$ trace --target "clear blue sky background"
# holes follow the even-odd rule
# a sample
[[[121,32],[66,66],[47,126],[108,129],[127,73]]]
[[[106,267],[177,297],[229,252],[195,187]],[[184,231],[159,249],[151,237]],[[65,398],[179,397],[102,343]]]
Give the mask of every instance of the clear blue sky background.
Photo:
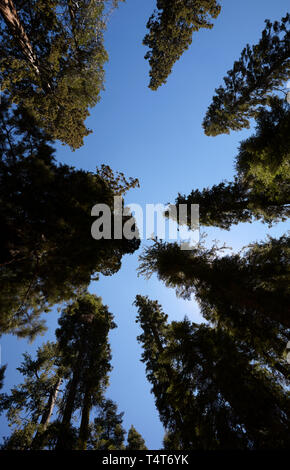
[[[127,0],[112,16],[106,35],[106,46],[110,57],[106,69],[106,88],[101,101],[92,111],[87,123],[93,131],[80,150],[75,152],[58,145],[57,160],[92,171],[103,162],[116,171],[122,171],[128,176],[139,177],[141,188],[130,191],[126,197],[126,203],[140,203],[144,208],[146,203],[162,203],[173,202],[178,192],[187,194],[193,189],[212,185],[224,179],[231,179],[234,173],[234,160],[240,140],[249,135],[250,130],[213,138],[205,137],[201,126],[202,120],[216,88],[221,84],[223,78],[247,43],[253,44],[259,40],[265,19],[278,20],[286,14],[288,2],[284,0],[245,0],[241,2],[230,0],[222,0],[222,11],[212,30],[206,30],[194,35],[192,45],[176,65],[166,85],[154,92],[148,89],[148,64],[144,59],[145,49],[142,42],[146,29],[146,23],[155,6],[155,0]],[[118,327],[111,335],[114,369],[112,373],[108,396],[118,403],[119,411],[125,411],[124,424],[126,428],[133,424],[146,440],[149,449],[160,449],[164,432],[159,420],[145,375],[144,365],[140,362],[141,350],[136,340],[140,330],[135,323],[136,311],[132,304],[137,293],[159,300],[170,319],[181,320],[186,313],[192,321],[201,321],[197,306],[194,301],[185,301],[176,298],[174,291],[167,288],[155,278],[147,281],[135,275],[140,251],[132,255],[124,256],[121,271],[113,277],[102,277],[99,282],[92,283],[90,290],[100,296],[113,314]],[[4,390],[8,390],[22,379],[16,370],[21,361],[21,354],[25,351],[33,353],[43,340],[53,339],[57,321],[57,313],[53,312],[46,316],[49,329],[44,338],[40,337],[31,345],[26,341],[7,336],[1,338],[2,363],[8,363]],[[277,236],[286,231],[286,224],[279,224],[271,229],[259,223],[239,225],[228,232],[208,228],[208,242],[215,239],[225,242],[236,250],[253,241],[265,239],[267,233]],[[9,430],[3,415],[0,419],[0,437],[9,435]]]

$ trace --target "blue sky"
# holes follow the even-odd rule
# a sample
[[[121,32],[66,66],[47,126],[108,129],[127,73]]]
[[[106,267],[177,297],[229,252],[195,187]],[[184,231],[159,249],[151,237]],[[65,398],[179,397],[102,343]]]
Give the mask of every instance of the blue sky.
[[[82,148],[74,152],[63,146],[58,145],[57,160],[92,171],[103,163],[111,166],[113,170],[124,172],[126,176],[139,177],[140,188],[130,191],[126,197],[126,203],[140,203],[144,208],[146,203],[173,203],[178,192],[186,194],[195,188],[202,189],[234,176],[234,159],[240,141],[249,135],[249,130],[211,138],[204,135],[201,124],[214,92],[246,44],[253,44],[259,40],[265,19],[278,20],[286,14],[288,2],[284,0],[246,0],[239,2],[228,0],[222,1],[222,11],[212,30],[206,30],[194,35],[192,45],[175,66],[167,83],[155,93],[148,88],[148,64],[144,59],[145,49],[141,43],[146,31],[146,23],[154,8],[155,0],[128,0],[112,15],[106,35],[106,46],[109,53],[109,61],[106,67],[106,85],[100,102],[92,111],[87,123],[93,132],[86,140]],[[140,251],[132,255],[124,256],[121,271],[113,277],[101,277],[100,281],[92,283],[90,291],[102,297],[115,317],[118,327],[110,336],[112,348],[114,369],[111,375],[111,384],[107,395],[117,402],[119,411],[125,411],[124,424],[127,429],[132,423],[146,440],[149,449],[158,449],[161,445],[164,432],[159,420],[145,375],[144,365],[140,362],[141,350],[135,338],[141,332],[135,322],[136,311],[132,304],[137,293],[159,300],[170,319],[181,320],[186,313],[192,321],[201,321],[197,306],[193,300],[187,301],[177,299],[174,291],[167,288],[154,277],[148,281],[137,277],[136,272]],[[26,341],[7,336],[1,338],[2,363],[8,363],[4,390],[8,390],[21,379],[15,369],[20,364],[22,351],[32,352],[45,340],[52,339],[57,323],[57,314],[54,310],[46,317],[49,330],[45,337],[40,337],[31,345]],[[285,224],[278,224],[271,229],[260,223],[238,225],[228,232],[215,229],[208,229],[208,242],[215,239],[225,242],[236,250],[253,241],[265,239],[266,235],[278,236],[290,227]],[[9,430],[5,418],[0,417],[0,437],[9,435]]]

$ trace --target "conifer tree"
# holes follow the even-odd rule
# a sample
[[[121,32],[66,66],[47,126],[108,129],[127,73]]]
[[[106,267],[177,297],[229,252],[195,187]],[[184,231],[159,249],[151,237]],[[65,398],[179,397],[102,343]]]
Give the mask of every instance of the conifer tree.
[[[160,418],[166,429],[164,444],[166,449],[192,450],[253,449],[286,448],[289,444],[289,393],[256,359],[253,353],[244,350],[236,339],[221,329],[192,323],[186,318],[180,322],[167,323],[167,317],[158,303],[137,295],[138,320],[143,332],[138,339],[143,348],[142,361],[146,363],[147,378],[153,386],[152,390]],[[162,325],[160,334],[156,333],[155,316]],[[162,351],[159,345],[162,341]],[[154,353],[159,349],[159,354]],[[276,436],[273,429],[277,431]]]
[[[36,359],[32,359],[30,355],[24,353],[24,360],[19,370],[25,377],[24,382],[11,390],[10,394],[1,394],[0,399],[0,411],[6,411],[9,424],[13,429],[12,435],[4,440],[3,450],[31,450],[52,449],[73,450],[98,449],[124,449],[123,441],[125,432],[122,426],[123,413],[117,415],[117,407],[111,400],[105,399],[104,395],[108,384],[108,374],[111,369],[111,354],[108,338],[109,331],[116,326],[113,321],[113,317],[102,303],[101,299],[87,292],[83,292],[63,309],[56,332],[57,343],[47,343],[38,349]],[[75,420],[76,415],[80,415],[80,419]]]
[[[48,310],[56,303],[70,299],[79,289],[87,286],[92,278],[99,273],[110,275],[118,271],[121,265],[122,256],[126,253],[132,253],[139,247],[140,239],[106,239],[94,240],[91,235],[91,226],[93,221],[91,215],[92,207],[99,203],[107,204],[113,214],[114,196],[122,194],[131,187],[137,184],[137,180],[126,180],[123,174],[114,175],[111,169],[104,165],[94,173],[56,163],[51,140],[37,125],[25,109],[10,109],[6,99],[2,96],[1,108],[0,151],[0,218],[1,222],[0,267],[1,290],[0,303],[0,333],[9,332],[22,336],[28,336],[32,338],[44,329],[43,323],[40,319],[40,314]],[[122,224],[130,217],[124,217]]]
[[[267,20],[260,42],[252,47],[248,45],[242,52],[240,60],[236,62],[225,78],[225,86],[218,88],[203,123],[206,134],[213,136],[250,126],[250,118],[256,118],[256,134],[242,142],[236,160],[237,174],[232,182],[224,182],[202,190],[193,190],[188,196],[179,194],[174,204],[200,204],[200,224],[228,229],[234,224],[259,220],[270,225],[276,222],[285,221],[289,215],[289,104],[279,96],[289,75],[289,59],[290,55],[289,28],[290,15],[288,13],[281,21],[272,23]]]
[[[100,93],[104,87],[104,64],[108,58],[103,42],[103,35],[106,24],[106,13],[110,5],[117,6],[118,0],[107,1],[75,0],[31,0],[24,2],[17,0],[0,0],[0,74],[2,90],[7,90],[12,102],[20,104],[30,111],[39,124],[54,139],[58,139],[75,149],[81,146],[84,138],[89,132],[84,122],[89,115],[88,109],[94,106],[100,99]]]
[[[100,298],[85,292],[64,309],[59,320],[60,327],[56,330],[56,335],[63,358],[63,364],[71,370],[70,378],[66,388],[60,429],[56,449],[68,449],[66,438],[70,431],[73,413],[79,408],[81,409],[81,420],[78,437],[77,448],[85,450],[89,437],[90,414],[93,406],[98,404],[103,398],[103,394],[108,384],[108,374],[111,369],[110,363],[111,357],[110,347],[108,343],[108,334],[110,329],[115,328],[112,315],[108,311],[107,307],[103,306]]]
[[[147,450],[144,439],[142,437],[138,432],[132,424],[128,432],[128,436],[127,439],[128,443],[126,447],[126,450]]]
[[[155,90],[164,83],[165,84],[175,62],[179,60],[184,51],[191,45],[193,33],[202,28],[212,29],[213,25],[210,19],[216,19],[220,12],[221,8],[219,4],[216,0],[157,0],[157,9],[149,19],[147,26],[149,30],[142,43],[150,48],[144,58],[149,60],[150,68],[150,81],[149,88]]]
[[[156,242],[153,246],[148,248],[141,257],[140,273],[150,276],[153,272],[168,286],[176,289],[177,294],[185,298],[190,298],[193,293],[200,306],[202,315],[212,324],[222,328],[242,343],[245,349],[254,350],[257,358],[269,367],[284,380],[289,376],[285,355],[285,347],[290,335],[289,310],[289,267],[287,261],[289,257],[289,238],[284,236],[277,240],[270,238],[267,242],[252,244],[244,254],[225,255],[221,256],[217,247],[209,249],[201,245],[189,251],[181,250],[177,244],[171,244]]]
[[[135,302],[138,312],[136,322],[138,322],[142,330],[142,334],[138,336],[137,340],[143,347],[142,360],[146,365],[147,380],[153,385],[151,390],[155,397],[155,401],[156,407],[159,412],[160,419],[166,429],[174,426],[178,435],[184,431],[184,444],[187,445],[191,437],[187,436],[184,424],[184,416],[188,411],[189,403],[186,389],[175,371],[167,361],[163,359],[169,331],[169,326],[167,322],[167,315],[163,312],[161,307],[157,301],[151,301],[145,297],[137,295]],[[182,395],[182,401],[176,406],[177,401]]]
[[[271,99],[271,105],[269,109],[262,108],[257,115],[256,133],[246,140],[241,142],[238,154],[236,158],[236,166],[238,178],[250,190],[252,201],[253,211],[255,214],[255,208],[260,209],[262,215],[267,222],[267,210],[271,212],[271,205],[275,207],[281,207],[281,213],[289,214],[290,186],[290,138],[289,134],[290,122],[290,106],[286,101],[276,97]],[[268,199],[268,205],[265,210],[266,214],[263,214],[263,206],[260,208],[258,204],[255,204],[255,198],[258,202],[263,193],[266,200]]]
[[[216,89],[216,93],[204,119],[203,126],[206,134],[212,136],[230,132],[230,130],[239,130],[250,126],[250,118],[256,117],[259,107],[269,104],[274,90],[281,90],[289,77],[290,37],[289,25],[290,21],[290,13],[280,20],[272,23],[266,19],[266,25],[259,43],[251,47],[247,45],[242,51],[240,59],[234,63],[233,67],[224,79],[224,85]]]
[[[92,430],[89,442],[88,449],[95,450],[125,450],[124,441],[125,431],[123,427],[123,417],[124,413],[117,413],[117,406],[111,399],[104,399],[96,409],[97,415],[92,425]]]
[[[271,108],[261,108],[256,117],[256,133],[249,138],[241,142],[238,154],[236,158],[236,167],[237,173],[233,182],[224,182],[202,190],[193,190],[188,196],[179,194],[175,202],[177,213],[179,204],[186,204],[189,208],[191,204],[199,204],[200,224],[206,226],[213,226],[228,230],[233,225],[242,222],[251,222],[256,219],[269,225],[281,221],[285,221],[290,214],[289,204],[290,192],[290,157],[289,153],[290,143],[289,131],[290,121],[290,106],[286,101],[275,97],[270,100]]]
[[[38,348],[35,361],[28,353],[23,354],[24,359],[18,370],[25,378],[23,383],[13,388],[9,394],[1,394],[0,408],[1,412],[6,411],[9,424],[13,429],[11,436],[5,439],[4,449],[25,450],[36,448],[41,448],[43,441],[41,435],[45,433],[50,423],[51,418],[58,399],[58,394],[60,390],[63,377],[65,377],[65,369],[61,366],[58,348],[55,343],[49,342]]]

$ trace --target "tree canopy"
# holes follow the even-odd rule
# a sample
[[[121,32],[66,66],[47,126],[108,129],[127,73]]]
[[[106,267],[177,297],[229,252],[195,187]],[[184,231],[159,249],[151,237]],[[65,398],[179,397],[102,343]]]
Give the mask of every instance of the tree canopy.
[[[31,113],[38,123],[53,139],[57,139],[75,149],[83,145],[83,139],[90,131],[86,128],[85,121],[89,114],[89,109],[99,101],[101,92],[104,88],[104,64],[108,58],[103,42],[103,35],[106,24],[105,18],[108,5],[117,5],[118,0],[104,0],[100,1],[82,0],[78,1],[70,0],[31,0],[24,2],[20,0],[2,0],[0,4],[0,75],[2,90],[7,91],[11,102],[22,105]]]
[[[6,411],[9,424],[13,431],[10,437],[4,439],[4,448],[8,450],[26,450],[32,447],[39,442],[39,437],[40,433],[44,433],[49,425],[52,413],[54,408],[57,403],[57,397],[60,387],[62,379],[66,372],[60,363],[60,355],[56,343],[47,342],[37,349],[36,358],[34,359],[27,353],[23,353],[23,361],[18,370],[25,379],[23,383],[19,384],[11,389],[10,394],[5,393],[0,396],[0,411]]]
[[[46,331],[44,315],[58,305],[58,325],[54,339],[39,346],[34,356],[25,352],[18,370],[24,379],[9,391],[3,389],[6,366],[0,365],[0,412],[5,413],[12,432],[0,446],[2,450],[36,450],[147,451],[145,440],[133,425],[126,431],[123,422],[124,414],[107,395],[112,364],[110,333],[117,326],[102,298],[88,292],[90,282],[119,272],[124,255],[134,253],[140,246],[138,228],[130,210],[124,211],[124,194],[140,182],[103,164],[90,171],[58,162],[55,156],[56,140],[76,150],[90,132],[86,125],[89,109],[96,105],[104,88],[104,65],[108,58],[104,45],[104,37],[108,16],[122,0],[0,0],[0,332],[31,340]],[[290,444],[289,344],[290,332],[289,304],[290,298],[289,279],[290,238],[285,234],[254,242],[236,252],[215,242],[209,247],[204,240],[186,250],[178,244],[156,240],[141,253],[138,273],[148,279],[154,274],[180,297],[189,300],[194,296],[203,319],[201,323],[194,323],[185,316],[181,321],[170,321],[158,301],[137,294],[134,304],[138,312],[136,322],[141,330],[137,340],[143,349],[141,357],[165,434],[163,444],[165,450],[288,449]],[[289,215],[290,183],[290,101],[283,88],[289,76],[290,39],[289,25],[290,17],[288,13],[280,22],[267,20],[261,39],[255,46],[247,45],[215,94],[203,122],[205,135],[214,136],[249,127],[255,119],[255,133],[240,143],[235,162],[235,174],[232,179],[179,196],[165,215],[175,220],[181,213],[180,205],[200,204],[200,225],[229,229],[235,223],[260,221],[269,225],[286,220]],[[149,19],[143,44],[148,47],[145,57],[149,61],[150,88],[155,91],[166,82],[175,64],[189,47],[196,32],[203,28],[211,29],[221,10],[218,0],[156,0],[156,9]],[[119,292],[113,285],[109,296],[118,298]],[[179,223],[192,226],[188,218]],[[141,406],[138,396],[134,406]]]
[[[146,250],[140,257],[141,262],[139,272],[150,277],[153,272],[169,287],[175,288],[178,295],[184,298],[189,298],[194,294],[204,318],[212,324],[218,327],[222,327],[243,344],[245,348],[255,351],[256,357],[268,365],[275,373],[282,372],[281,380],[288,376],[285,352],[285,345],[289,336],[289,267],[287,261],[289,257],[289,238],[284,236],[277,240],[272,238],[265,242],[250,245],[245,253],[235,254],[222,254],[217,247],[207,248],[201,245],[189,251],[181,250],[177,244],[157,242]]]
[[[289,422],[287,418],[289,411],[289,394],[249,352],[243,350],[233,336],[228,335],[225,331],[202,324],[197,326],[186,318],[180,322],[167,323],[167,318],[158,302],[150,300],[146,297],[136,296],[136,304],[138,311],[137,319],[143,331],[138,339],[143,348],[142,360],[146,365],[147,377],[151,385],[160,418],[166,429],[164,443],[165,449],[197,450],[246,449],[262,449],[285,448],[289,445]],[[278,432],[273,434],[273,428]]]
[[[63,310],[59,320],[60,327],[56,330],[56,335],[63,359],[63,363],[71,372],[65,394],[60,428],[56,446],[57,449],[71,449],[66,437],[70,434],[73,414],[77,409],[81,408],[81,420],[76,447],[82,450],[86,449],[90,433],[90,414],[93,406],[98,404],[104,397],[104,393],[108,385],[108,375],[111,370],[111,351],[108,341],[108,335],[110,330],[116,327],[112,316],[109,312],[107,307],[102,305],[101,299],[91,294],[85,292]]]
[[[12,435],[5,439],[2,449],[7,450],[86,450],[125,450],[124,440],[126,432],[123,427],[123,413],[117,413],[117,404],[104,396],[109,383],[109,373],[111,369],[111,350],[108,339],[109,332],[116,327],[113,316],[103,304],[101,298],[84,291],[74,301],[70,301],[62,310],[56,335],[56,343],[48,342],[38,348],[35,359],[25,352],[23,361],[18,370],[25,378],[24,382],[11,389],[10,393],[0,394],[0,411],[6,411],[9,424],[13,429]],[[132,425],[128,433],[128,449],[146,449],[144,440]],[[81,419],[76,419],[79,413]]]
[[[214,226],[224,229],[228,229],[234,224],[258,220],[270,225],[280,221],[284,221],[289,217],[290,183],[289,127],[290,123],[290,105],[284,100],[274,97],[270,100],[270,108],[261,108],[256,115],[256,132],[249,138],[241,142],[236,160],[236,167],[237,173],[233,182],[225,181],[202,190],[193,190],[188,196],[179,194],[175,202],[177,213],[179,204],[199,204],[200,224],[206,226]]]
[[[234,63],[233,67],[224,79],[224,85],[216,89],[216,93],[203,121],[203,125],[206,135],[213,136],[225,133],[229,134],[230,130],[238,130],[250,127],[250,118],[256,117],[260,105],[267,105],[272,96],[273,90],[281,89],[289,77],[290,35],[289,25],[290,21],[290,13],[279,21],[271,22],[266,19],[266,25],[259,43],[252,47],[248,45],[243,49],[240,59]]]
[[[290,105],[284,100],[273,98],[270,102],[270,109],[262,108],[256,118],[256,134],[241,142],[239,152],[236,159],[236,165],[238,177],[244,185],[248,187],[253,199],[259,197],[262,193],[268,201],[268,206],[281,206],[281,211],[287,211],[285,206],[289,206],[290,194],[290,138],[289,134],[290,122]],[[263,216],[267,221],[267,215]]]
[[[125,450],[124,443],[125,431],[123,427],[123,417],[124,413],[118,413],[117,406],[112,400],[103,400],[99,407],[98,416],[94,420],[88,448],[92,450]]]
[[[193,33],[202,28],[212,29],[213,25],[210,20],[216,19],[220,12],[221,8],[219,4],[216,0],[157,0],[157,9],[149,19],[147,26],[149,30],[142,43],[149,48],[144,58],[149,60],[150,68],[150,81],[149,88],[155,90],[164,83],[165,84],[174,64],[191,44]]]
[[[289,14],[279,22],[266,21],[266,26],[259,43],[251,48],[249,44],[242,52],[240,60],[236,62],[225,78],[225,87],[218,88],[203,123],[205,134],[215,136],[222,133],[229,133],[230,129],[237,130],[250,126],[250,118],[256,118],[256,134],[241,142],[236,160],[236,174],[232,182],[225,181],[201,190],[195,189],[187,196],[179,193],[175,203],[178,212],[178,204],[200,204],[200,224],[228,229],[234,224],[258,220],[271,225],[276,222],[285,221],[289,215],[290,180],[289,161],[289,125],[290,107],[287,100],[281,98],[282,88],[289,76],[290,37],[289,28],[290,16]]]
[[[126,450],[147,450],[144,439],[142,437],[138,432],[132,424],[128,432],[128,438],[127,436],[128,443],[126,447]]]
[[[127,253],[132,253],[139,247],[140,239],[128,240],[124,238],[94,240],[91,235],[91,210],[94,205],[100,203],[107,204],[113,212],[114,196],[123,192],[137,184],[137,180],[126,180],[123,174],[114,175],[110,168],[104,165],[94,173],[56,163],[51,142],[44,131],[40,130],[26,110],[9,108],[3,98],[1,105],[0,151],[1,155],[0,167],[1,235],[0,262],[1,294],[0,309],[1,313],[0,332],[9,332],[22,336],[28,335],[33,336],[43,330],[43,324],[38,320],[41,313],[50,309],[53,304],[70,299],[79,289],[87,286],[92,278],[98,274],[111,275],[120,269],[122,256]],[[125,216],[123,223],[130,217]]]

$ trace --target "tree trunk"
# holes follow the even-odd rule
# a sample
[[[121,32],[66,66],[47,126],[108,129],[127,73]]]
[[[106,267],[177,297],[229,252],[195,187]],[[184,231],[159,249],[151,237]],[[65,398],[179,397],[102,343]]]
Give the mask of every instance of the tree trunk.
[[[24,54],[32,66],[37,75],[41,75],[39,69],[37,65],[37,60],[33,50],[32,46],[26,33],[22,25],[15,6],[12,0],[0,0],[0,11],[6,24],[14,38],[17,40]]]
[[[61,384],[62,384],[62,378],[59,378],[54,388],[50,394],[50,395],[47,408],[42,417],[41,423],[44,427],[44,431],[46,429],[50,421],[51,415],[52,415]]]
[[[89,385],[86,389],[83,403],[82,412],[81,422],[79,435],[78,450],[86,450],[87,446],[87,443],[89,435],[89,421],[90,413],[92,405],[91,404],[91,399],[90,388]]]
[[[72,380],[70,381],[68,394],[66,400],[65,407],[62,419],[61,427],[59,436],[57,441],[56,448],[58,450],[62,450],[66,449],[66,431],[69,429],[72,416],[74,409],[75,400],[80,376],[80,368],[76,367],[74,370]]]
[[[51,392],[49,398],[47,406],[42,416],[42,418],[40,423],[42,426],[41,432],[37,432],[32,442],[31,447],[32,450],[41,449],[42,447],[43,441],[42,437],[45,430],[46,430],[51,418],[58,394],[60,387],[62,383],[62,378],[59,378],[55,386]]]
[[[61,427],[56,446],[56,450],[62,450],[66,449],[66,434],[70,427],[71,420],[74,409],[75,402],[77,391],[77,389],[80,379],[82,367],[86,345],[85,344],[85,340],[84,337],[80,346],[78,357],[75,365],[73,369],[73,375],[69,385],[68,393],[66,399],[65,406],[62,418]]]

